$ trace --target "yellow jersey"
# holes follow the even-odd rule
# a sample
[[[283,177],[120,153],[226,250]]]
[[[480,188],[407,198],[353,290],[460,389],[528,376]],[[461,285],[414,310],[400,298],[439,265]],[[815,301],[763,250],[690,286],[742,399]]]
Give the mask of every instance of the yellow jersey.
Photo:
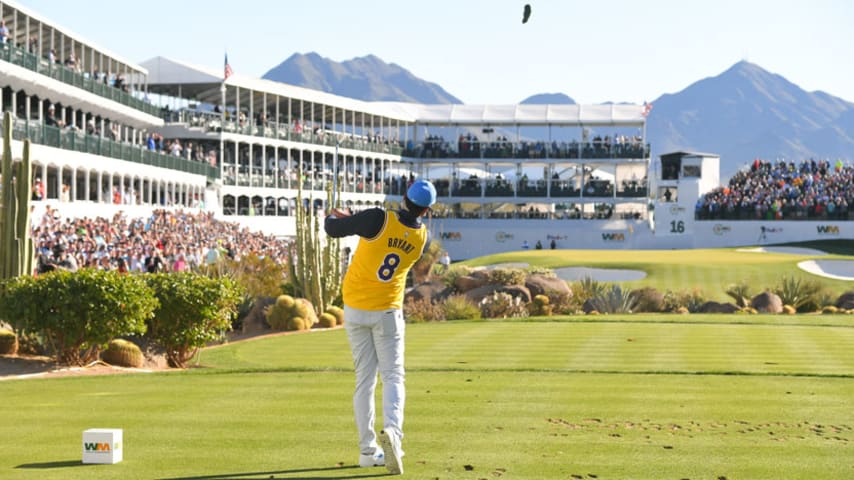
[[[400,221],[397,212],[386,211],[383,227],[375,237],[369,239],[361,237],[344,279],[343,288],[344,304],[354,308],[372,311],[402,308],[407,273],[422,254],[428,237],[426,226],[422,224],[419,228],[412,228],[405,225]]]

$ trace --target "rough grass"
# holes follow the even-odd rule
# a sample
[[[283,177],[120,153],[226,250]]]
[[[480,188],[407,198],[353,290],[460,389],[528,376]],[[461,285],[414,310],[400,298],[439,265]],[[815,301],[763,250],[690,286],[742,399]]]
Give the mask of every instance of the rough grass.
[[[677,291],[697,288],[703,291],[709,300],[730,301],[725,291],[730,284],[746,282],[754,286],[755,293],[774,288],[783,276],[817,281],[823,286],[839,294],[852,288],[852,282],[822,278],[805,272],[796,266],[800,261],[817,258],[854,260],[852,257],[839,255],[817,256],[770,253],[744,252],[734,249],[699,249],[697,250],[549,250],[511,252],[481,257],[462,263],[473,266],[481,266],[505,263],[525,263],[554,269],[563,267],[582,266],[596,268],[639,270],[648,273],[643,280],[622,283],[629,288],[650,286],[662,291],[668,290]]]
[[[643,316],[569,317],[542,321],[469,321],[407,325],[407,361],[406,476],[419,479],[726,478],[775,479],[849,478],[854,470],[854,415],[849,404],[854,394],[854,320],[849,316]],[[0,382],[0,392],[8,420],[0,428],[5,443],[0,456],[0,479],[182,479],[361,478],[384,475],[384,469],[355,469],[357,453],[351,409],[353,377],[345,331],[339,330],[267,338],[206,350],[201,357],[202,368],[173,373],[10,381]],[[80,466],[82,430],[96,427],[125,429],[125,461],[114,466]]]

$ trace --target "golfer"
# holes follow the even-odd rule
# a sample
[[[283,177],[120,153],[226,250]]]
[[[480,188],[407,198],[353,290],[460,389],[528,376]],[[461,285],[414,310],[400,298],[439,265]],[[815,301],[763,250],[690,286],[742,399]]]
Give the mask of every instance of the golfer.
[[[353,402],[359,441],[360,467],[385,466],[391,474],[403,474],[401,441],[403,437],[403,418],[405,399],[404,376],[404,340],[405,326],[402,307],[407,273],[422,254],[429,241],[428,231],[420,219],[436,201],[436,190],[430,182],[418,179],[409,187],[404,197],[402,208],[396,211],[373,208],[353,214],[335,209],[325,220],[325,232],[332,237],[355,235],[361,237],[344,278],[343,293],[345,325],[354,361],[356,384]],[[383,388],[383,428],[379,436],[381,448],[374,430],[375,414],[375,391],[378,371],[382,378]]]

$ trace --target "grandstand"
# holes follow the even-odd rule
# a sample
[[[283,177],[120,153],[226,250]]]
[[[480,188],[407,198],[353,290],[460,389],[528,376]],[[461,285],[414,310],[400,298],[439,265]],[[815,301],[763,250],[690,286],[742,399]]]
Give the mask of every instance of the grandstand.
[[[640,105],[427,105],[387,102],[367,102],[233,73],[225,79],[222,71],[162,56],[134,64],[14,2],[3,2],[0,14],[11,32],[0,50],[0,84],[4,109],[14,115],[14,152],[20,152],[23,137],[33,140],[37,217],[50,206],[52,214],[65,218],[113,218],[119,211],[129,219],[151,217],[153,210],[205,212],[217,219],[277,238],[294,236],[297,191],[301,188],[314,207],[324,207],[327,192],[337,180],[342,203],[354,209],[399,201],[407,183],[416,177],[432,179],[441,195],[429,226],[455,260],[520,248],[524,242],[567,248],[647,249],[733,246],[827,238],[854,238],[847,207],[852,199],[850,167],[833,181],[833,207],[796,211],[781,197],[774,218],[745,216],[746,207],[737,213],[708,206],[734,201],[720,186],[717,155],[692,152],[668,152],[655,162],[646,138],[646,108]],[[745,186],[728,186],[730,193]]]

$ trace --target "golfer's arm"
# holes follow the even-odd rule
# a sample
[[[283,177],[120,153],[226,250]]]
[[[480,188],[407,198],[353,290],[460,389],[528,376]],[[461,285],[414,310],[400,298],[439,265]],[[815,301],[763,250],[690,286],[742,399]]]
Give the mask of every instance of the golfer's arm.
[[[385,212],[377,207],[359,212],[351,216],[340,218],[326,217],[324,224],[324,230],[330,237],[337,238],[353,235],[358,235],[365,238],[372,238],[376,236],[382,228],[385,221]]]

